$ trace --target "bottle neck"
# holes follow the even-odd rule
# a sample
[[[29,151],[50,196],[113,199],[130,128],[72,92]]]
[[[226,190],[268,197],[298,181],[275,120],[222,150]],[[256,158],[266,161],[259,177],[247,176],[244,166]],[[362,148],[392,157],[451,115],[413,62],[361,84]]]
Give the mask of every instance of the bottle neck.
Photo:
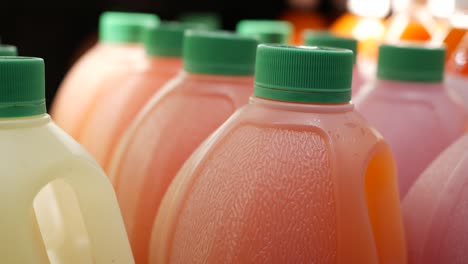
[[[42,114],[40,115],[21,117],[11,117],[9,118],[5,117],[1,117],[0,120],[0,129],[6,129],[19,128],[32,127],[41,126],[46,124],[52,120],[48,114]]]
[[[441,89],[443,86],[443,82],[413,82],[405,81],[393,80],[389,80],[377,79],[375,83],[376,88],[383,89],[391,89],[395,91],[402,90],[417,90],[424,91]]]
[[[153,69],[159,72],[166,72],[172,74],[173,74],[179,71],[182,67],[183,62],[181,57],[170,57],[150,56],[146,56],[145,59],[144,66],[147,68]]]
[[[352,111],[354,109],[354,105],[350,102],[330,104],[306,103],[286,102],[260,98],[253,95],[250,99],[249,103],[255,105],[266,108],[277,109],[288,111],[299,112],[322,113],[339,113]]]
[[[183,78],[185,78],[196,81],[207,81],[217,83],[215,82],[224,83],[230,83],[249,84],[253,84],[254,76],[252,75],[222,75],[204,74],[194,73],[188,72],[184,70],[181,74]]]

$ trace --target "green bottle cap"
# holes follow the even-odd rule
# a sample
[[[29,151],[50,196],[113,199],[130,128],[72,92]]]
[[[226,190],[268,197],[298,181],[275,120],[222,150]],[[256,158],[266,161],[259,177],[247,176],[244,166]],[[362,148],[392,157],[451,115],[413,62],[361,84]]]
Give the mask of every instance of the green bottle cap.
[[[198,29],[202,30],[206,28],[205,24],[188,23],[168,22],[162,22],[159,26],[155,27],[147,27],[145,30],[144,42],[147,55],[151,56],[164,57],[182,57],[182,47],[184,35],[185,30],[190,29]]]
[[[22,117],[38,115],[46,113],[45,96],[45,88],[44,63],[42,59],[38,58],[16,57],[0,57],[0,117]]]
[[[17,48],[15,46],[9,45],[0,45],[0,56],[17,56]]]
[[[311,103],[345,103],[350,101],[351,97],[351,83],[352,79],[353,53],[349,50],[324,47],[300,46],[274,45],[262,45],[257,48],[257,55],[255,75],[255,86],[254,95],[261,98],[281,101]]]
[[[189,30],[185,32],[183,51],[184,68],[187,72],[204,74],[225,75],[253,75],[254,71],[256,50],[258,43],[256,39],[251,37],[237,35],[232,33],[217,31],[201,31]]]
[[[142,34],[145,27],[156,27],[159,23],[159,17],[153,14],[141,13],[111,12],[105,12],[100,16],[99,29],[99,39],[101,42],[118,43],[138,43],[142,41]]]
[[[293,27],[291,23],[285,21],[273,20],[241,20],[237,25],[236,29],[237,33],[242,35],[253,36],[257,37],[261,43],[275,43],[284,44],[289,42],[293,29]]]
[[[404,43],[396,45],[382,44],[379,49],[377,73],[378,79],[387,80],[391,80],[409,82],[439,82],[443,81],[444,71],[445,49],[446,48],[438,46],[438,47],[420,44],[421,45],[415,44]]]
[[[325,31],[306,31],[304,35],[304,41],[306,45],[311,46],[320,46],[331,47],[335,48],[348,49],[352,51],[354,55],[354,62],[356,61],[357,49],[357,40],[353,38],[350,38],[337,36]]]
[[[182,14],[179,18],[180,21],[186,23],[190,23],[203,24],[205,29],[210,30],[219,30],[221,27],[221,19],[218,14],[214,13],[204,12],[200,12],[202,13],[186,13]]]

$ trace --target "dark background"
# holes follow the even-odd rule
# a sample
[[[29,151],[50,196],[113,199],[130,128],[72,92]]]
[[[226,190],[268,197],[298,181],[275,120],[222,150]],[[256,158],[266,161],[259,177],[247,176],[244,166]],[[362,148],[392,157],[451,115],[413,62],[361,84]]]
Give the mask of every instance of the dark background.
[[[83,48],[92,44],[97,32],[98,19],[101,12],[108,10],[115,11],[134,11],[155,13],[163,20],[176,20],[180,14],[188,12],[215,12],[220,15],[223,28],[231,31],[239,20],[249,18],[275,19],[279,17],[287,10],[300,8],[304,12],[318,12],[326,17],[330,24],[339,14],[343,8],[343,4],[337,4],[340,0],[332,1],[324,0],[320,1],[314,0],[203,0],[81,0],[26,1],[0,0],[0,35],[2,43],[16,45],[20,55],[44,58],[46,63],[46,83],[48,104],[50,104],[61,81],[68,70]]]

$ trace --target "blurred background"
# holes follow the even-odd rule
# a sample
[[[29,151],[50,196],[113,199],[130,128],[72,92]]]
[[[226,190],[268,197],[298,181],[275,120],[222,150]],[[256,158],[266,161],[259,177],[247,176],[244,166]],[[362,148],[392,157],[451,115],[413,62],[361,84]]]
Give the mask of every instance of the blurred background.
[[[234,30],[237,22],[242,19],[256,18],[261,19],[277,19],[294,20],[295,27],[300,24],[305,27],[317,29],[327,29],[341,16],[346,13],[349,2],[365,3],[371,3],[367,9],[371,11],[374,1],[359,0],[355,1],[337,0],[194,0],[97,0],[63,1],[56,0],[32,1],[17,0],[2,3],[2,11],[0,17],[0,38],[2,43],[16,45],[20,55],[40,57],[44,58],[46,62],[46,81],[48,106],[51,103],[63,77],[79,56],[96,42],[99,16],[103,11],[127,11],[156,13],[163,20],[179,20],[184,14],[195,13],[208,13],[217,14],[215,18],[223,29]],[[433,2],[433,15],[447,15],[453,8],[453,0],[428,0],[430,7]],[[363,31],[371,30],[373,26],[364,26]],[[409,2],[409,0],[393,0],[393,2]],[[384,16],[389,17],[392,12],[387,12]],[[374,2],[386,2],[389,6],[390,0]],[[416,2],[423,0],[412,0]]]
[[[176,20],[182,15],[188,13],[210,12],[218,14],[221,27],[232,31],[239,20],[247,18],[259,18],[272,19],[279,18],[287,13],[291,8],[303,12],[318,12],[328,25],[341,13],[345,11],[346,1],[292,0],[182,0],[96,0],[64,1],[57,0],[31,1],[18,0],[2,3],[0,19],[0,34],[1,42],[18,46],[20,55],[40,57],[44,58],[46,62],[47,97],[49,105],[61,81],[70,67],[79,55],[96,41],[98,22],[100,13],[107,10],[116,11],[132,11],[156,13],[163,20]]]

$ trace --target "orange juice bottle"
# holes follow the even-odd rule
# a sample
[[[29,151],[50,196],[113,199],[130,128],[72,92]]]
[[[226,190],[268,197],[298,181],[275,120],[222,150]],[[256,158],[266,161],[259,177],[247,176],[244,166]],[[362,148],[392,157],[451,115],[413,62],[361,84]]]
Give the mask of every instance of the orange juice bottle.
[[[16,56],[17,54],[17,48],[14,46],[10,45],[0,44],[0,56]]]
[[[455,12],[451,15],[450,20],[451,28],[448,33],[444,40],[447,49],[446,60],[448,64],[448,62],[452,56],[452,55],[457,47],[461,42],[461,41],[468,31],[468,0],[455,0]]]
[[[435,20],[429,10],[427,3],[428,0],[393,0],[392,4],[393,12],[393,16],[388,20],[389,26],[386,35],[386,41],[393,43],[396,43],[402,40],[409,41],[430,41],[438,26]]]
[[[199,147],[181,169],[166,193],[153,228],[150,257],[150,263],[383,263],[406,263],[405,244],[399,203],[395,164],[389,147],[381,137],[354,108],[350,102],[353,55],[351,51],[328,48],[275,45],[259,45],[257,53],[254,94],[249,104],[240,109]]]
[[[257,37],[260,43],[290,43],[292,39],[293,28],[291,23],[285,21],[273,20],[242,20],[237,24],[236,29],[237,33],[241,35],[252,36]]]
[[[157,92],[166,82],[177,74],[182,69],[182,47],[183,35],[186,28],[191,27],[189,24],[169,23],[164,23],[159,26],[154,28],[147,28],[145,36],[145,46],[147,55],[140,68],[129,76],[124,82],[112,88],[105,96],[101,96],[95,106],[91,111],[91,116],[84,122],[82,130],[80,134],[79,141],[97,160],[106,169],[110,158],[110,157],[124,132],[134,119],[137,114],[153,94]]]
[[[89,110],[94,104],[101,91],[105,90],[106,86],[113,86],[121,78],[130,72],[135,69],[135,65],[142,60],[144,54],[144,50],[141,44],[141,36],[145,26],[153,27],[157,25],[159,21],[157,15],[136,13],[106,12],[100,16],[99,33],[99,42],[81,58],[72,68],[65,78],[58,91],[57,97],[52,108],[52,114],[58,125],[76,139],[78,139],[82,124],[90,115]]]
[[[111,184],[101,169],[85,150],[53,122],[46,110],[45,95],[44,62],[38,58],[12,57],[0,57],[0,156],[1,160],[0,171],[0,206],[2,213],[0,220],[0,263],[19,264],[26,263],[43,264],[56,263],[79,264],[107,264],[111,263],[128,264],[134,263],[130,247],[115,195]]]
[[[152,97],[136,118],[117,148],[111,166],[110,175],[114,185],[137,263],[147,263],[150,236],[153,222],[163,196],[176,173],[192,152],[239,107],[247,103],[252,92],[255,51],[258,43],[255,38],[220,32],[186,31],[183,49],[184,70]]]
[[[389,14],[390,8],[390,0],[348,0],[347,4],[349,12],[337,19],[330,28],[331,32],[344,37],[352,37],[358,40],[358,53],[357,64],[361,72],[366,79],[373,79],[374,75],[379,43],[380,44],[385,37],[386,27],[383,19]]]
[[[352,51],[354,56],[354,61],[352,81],[352,94],[356,95],[361,87],[364,83],[364,80],[356,65],[357,49],[357,40],[353,38],[344,37],[340,37],[329,33],[325,31],[306,31],[304,35],[304,41],[305,45],[312,46],[324,46],[337,48],[348,49]]]

